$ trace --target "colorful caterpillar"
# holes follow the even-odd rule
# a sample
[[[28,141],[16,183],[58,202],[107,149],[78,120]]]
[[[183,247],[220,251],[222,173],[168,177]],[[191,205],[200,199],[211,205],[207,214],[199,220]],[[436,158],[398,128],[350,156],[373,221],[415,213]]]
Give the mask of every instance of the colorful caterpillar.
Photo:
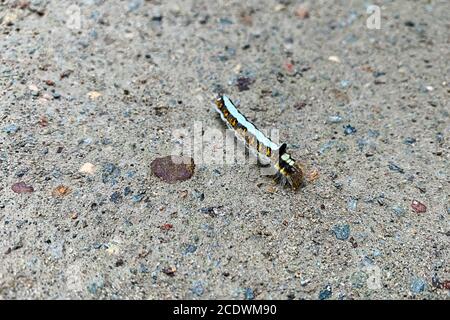
[[[223,121],[227,124],[229,128],[234,130],[236,136],[245,143],[246,147],[257,156],[261,157],[273,165],[277,172],[275,179],[283,185],[287,183],[295,190],[299,188],[303,182],[303,170],[290,155],[286,150],[286,143],[279,146],[268,138],[259,130],[244,116],[239,112],[231,100],[226,95],[219,95],[215,101],[216,109],[220,114]]]

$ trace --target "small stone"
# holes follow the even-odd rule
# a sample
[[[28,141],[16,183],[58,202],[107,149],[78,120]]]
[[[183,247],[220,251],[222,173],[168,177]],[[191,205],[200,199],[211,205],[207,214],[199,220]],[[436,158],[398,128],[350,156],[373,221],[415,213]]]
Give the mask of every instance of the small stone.
[[[282,4],[278,4],[274,7],[274,11],[277,12],[279,12],[283,10],[285,10],[286,6]]]
[[[245,300],[253,300],[255,299],[255,295],[253,290],[250,288],[245,288],[244,294],[245,298]]]
[[[204,193],[199,191],[195,189],[195,190],[192,191],[192,194],[194,198],[200,201],[203,201],[205,197]]]
[[[192,286],[191,290],[194,294],[198,296],[202,296],[204,292],[204,288],[202,282],[200,281],[195,281]]]
[[[182,9],[181,8],[178,4],[174,4],[172,5],[171,5],[169,10],[170,10],[171,13],[175,15],[179,15],[180,14]]]
[[[214,216],[215,214],[215,207],[202,207],[204,208],[200,208],[200,212],[205,214],[209,214],[210,216]]]
[[[242,65],[241,64],[237,64],[233,69],[233,72],[237,74],[238,74],[240,73],[242,69]]]
[[[86,138],[80,139],[78,143],[81,145],[88,145],[92,144],[93,141],[92,138],[88,137]]]
[[[328,60],[336,63],[341,63],[341,61],[339,57],[335,56],[332,56],[328,57]]]
[[[327,122],[328,123],[334,124],[339,123],[340,123],[344,120],[343,119],[341,116],[337,115],[332,115],[334,116],[329,116]]]
[[[376,79],[377,78],[385,75],[387,74],[385,72],[375,71],[374,70],[373,75]]]
[[[132,191],[130,187],[128,186],[126,186],[123,191],[124,196],[127,196],[132,193]]]
[[[295,14],[298,18],[302,19],[306,19],[309,18],[309,12],[308,8],[302,5],[295,10]]]
[[[101,290],[105,285],[105,281],[102,275],[97,274],[90,282],[90,283],[88,287],[88,291],[93,294],[97,294],[99,290]]]
[[[121,250],[120,246],[114,243],[111,243],[107,245],[107,247],[106,252],[111,255],[119,255]]]
[[[368,141],[364,139],[361,138],[357,140],[357,144],[359,151],[360,149],[361,153],[368,144]]]
[[[143,3],[143,0],[132,0],[130,1],[129,1],[128,5],[128,9],[130,12],[135,11],[140,8]]]
[[[442,286],[444,289],[449,290],[450,290],[450,280],[444,280]]]
[[[320,291],[318,298],[321,300],[325,300],[330,298],[332,295],[332,289],[330,285],[327,285],[324,289]]]
[[[348,200],[347,205],[348,211],[356,211],[357,207],[357,201],[358,203],[357,199],[351,198],[349,199]]]
[[[189,192],[187,191],[189,190],[183,190],[179,192],[180,198],[185,199],[187,196]]]
[[[219,19],[219,22],[222,26],[231,25],[233,24],[233,20],[232,22],[231,20],[227,18],[223,18],[223,17]]]
[[[338,240],[346,240],[349,238],[350,232],[350,227],[348,224],[345,224],[341,225],[335,225],[332,230],[334,234]]]
[[[203,25],[207,23],[208,23],[209,19],[210,18],[208,14],[202,14],[201,16],[200,14],[199,23]]]
[[[124,265],[124,260],[120,258],[115,262],[115,267],[119,267]]]
[[[32,92],[30,93],[34,96],[38,96],[39,94],[39,90],[37,86],[33,84],[30,84],[28,87],[28,89]]]
[[[414,278],[411,283],[410,288],[411,292],[416,294],[420,293],[424,291],[426,287],[426,283],[423,279],[419,278]]]
[[[25,169],[18,170],[15,175],[16,177],[20,178],[24,176],[29,170],[28,168],[23,168]]]
[[[118,191],[114,192],[113,192],[110,197],[110,201],[117,204],[118,202],[119,204],[122,200],[122,194]]]
[[[8,13],[6,13],[4,17],[3,15],[3,19],[0,19],[1,23],[7,26],[13,26],[16,21],[18,17],[17,14],[10,12]]]
[[[197,250],[197,246],[193,245],[194,244],[190,244],[186,247],[185,252],[185,254],[192,253],[193,253]]]
[[[368,136],[372,138],[378,138],[380,136],[380,132],[378,130],[374,130],[370,129],[368,131]]]
[[[70,191],[69,187],[62,185],[58,185],[52,192],[52,196],[57,197],[63,197],[67,195]]]
[[[92,91],[87,94],[87,95],[89,99],[94,100],[95,100],[101,96],[103,95],[99,92],[95,91]]]
[[[327,142],[321,146],[319,150],[319,154],[323,154],[332,149],[332,148],[336,143],[336,141],[331,140]]]
[[[107,138],[102,138],[101,143],[104,145],[110,145],[112,143],[111,139]]]
[[[431,282],[433,287],[436,288],[442,288],[443,286],[443,284],[440,279],[438,275],[436,274],[435,273],[432,277],[432,278]]]
[[[9,125],[5,127],[4,127],[3,131],[7,133],[8,134],[12,134],[17,132],[20,128],[16,124],[12,124],[10,125]]]
[[[24,182],[19,182],[14,184],[13,184],[11,188],[13,192],[18,193],[30,193],[34,192],[34,188],[32,186],[28,185]]]
[[[161,23],[163,19],[163,16],[159,13],[154,13],[151,19],[153,21],[159,23]]]
[[[44,93],[42,96],[42,98],[49,101],[53,99],[53,96],[47,93]]]
[[[193,159],[189,157],[171,156],[165,156],[167,157],[157,158],[151,162],[151,170],[153,174],[162,180],[169,183],[174,183],[178,181],[184,181],[190,179],[194,173],[195,165]]]
[[[89,31],[89,36],[94,39],[97,39],[98,38],[98,34],[96,30],[94,29],[93,29]]]
[[[310,279],[303,279],[300,281],[300,285],[303,287],[307,286],[311,281]]]
[[[350,86],[350,81],[348,80],[341,80],[340,83],[341,88],[346,88]]]
[[[349,124],[343,127],[344,129],[344,133],[345,135],[349,135],[353,134],[357,132],[357,129]]]
[[[250,89],[250,85],[254,83],[254,80],[248,77],[238,77],[236,81],[236,85],[239,91],[245,91]]]
[[[392,162],[390,162],[388,166],[391,171],[393,171],[398,172],[402,174],[404,173],[404,170],[400,167]]]
[[[28,0],[20,0],[18,4],[17,4],[19,9],[23,9],[21,10],[28,8],[30,4]]]
[[[48,6],[48,1],[40,0],[31,0],[29,3],[28,7],[30,11],[34,12],[39,15],[41,16],[45,14],[46,8],[47,4]]]
[[[411,204],[412,209],[417,213],[425,213],[427,209],[427,207],[422,203],[416,200],[413,200]]]
[[[173,225],[169,223],[167,223],[165,224],[160,227],[161,229],[162,230],[167,231],[172,229],[173,227]]]
[[[175,276],[175,274],[177,270],[175,266],[171,266],[167,267],[163,269],[162,270],[163,273],[171,277]]]
[[[416,139],[412,137],[408,137],[404,139],[404,143],[410,145],[415,143],[416,141]]]
[[[73,72],[73,70],[67,70],[63,71],[60,75],[60,79],[68,78]]]
[[[314,168],[306,174],[306,180],[309,182],[313,182],[319,178],[320,174],[318,169]]]
[[[404,216],[406,211],[405,210],[405,209],[399,206],[394,206],[392,209],[394,213],[398,216]]]
[[[105,183],[112,182],[110,183],[115,184],[116,182],[116,178],[118,178],[119,177],[121,172],[119,168],[115,165],[111,163],[108,163],[103,166],[102,178],[102,182]]]
[[[352,245],[353,248],[357,248],[358,247],[358,243],[357,242],[354,238],[355,237],[351,237],[350,236],[349,241]]]
[[[145,195],[144,193],[140,193],[132,196],[132,200],[134,203],[138,203],[142,201]]]
[[[95,165],[94,165],[91,163],[84,163],[79,170],[80,173],[83,173],[93,175],[95,173],[96,169]]]
[[[98,289],[98,287],[96,283],[92,283],[87,287],[89,288],[87,288],[90,293],[92,294],[96,294]]]
[[[382,254],[378,249],[374,249],[373,252],[373,257],[375,258],[381,256]]]
[[[240,22],[244,25],[248,26],[252,26],[253,24],[253,20],[252,15],[248,13],[242,12],[240,16]]]
[[[353,273],[350,279],[353,288],[355,288],[360,289],[364,287],[367,282],[368,277],[367,274],[362,271],[357,271]]]
[[[150,270],[149,269],[145,264],[141,263],[139,267],[139,272],[142,273],[149,273]]]
[[[297,110],[301,110],[305,108],[307,105],[308,104],[304,101],[300,101],[294,104],[294,108]]]

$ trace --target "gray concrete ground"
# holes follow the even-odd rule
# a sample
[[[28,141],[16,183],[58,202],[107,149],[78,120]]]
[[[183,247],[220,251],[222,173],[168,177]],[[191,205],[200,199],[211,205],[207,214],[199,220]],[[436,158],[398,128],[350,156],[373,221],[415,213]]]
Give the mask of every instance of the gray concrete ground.
[[[365,11],[371,1],[217,1],[86,1],[4,0],[0,4],[0,297],[4,299],[182,299],[449,299],[450,132],[449,83],[449,1],[374,1],[381,9],[380,29],[369,28],[376,18]],[[194,121],[205,127],[225,130],[210,101],[221,90],[240,103],[240,110],[261,127],[279,129],[281,140],[288,143],[293,156],[305,164],[309,182],[297,192],[274,185],[271,179],[260,175],[257,165],[244,163],[222,165],[197,162],[193,178],[170,185],[150,173],[150,161],[170,154],[174,148],[173,129],[184,128],[192,133]]]

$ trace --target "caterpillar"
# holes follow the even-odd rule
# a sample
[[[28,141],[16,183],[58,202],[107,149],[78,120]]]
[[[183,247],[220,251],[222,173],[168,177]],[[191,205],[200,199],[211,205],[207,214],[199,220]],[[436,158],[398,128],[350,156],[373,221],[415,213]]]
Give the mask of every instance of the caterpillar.
[[[287,146],[285,143],[278,145],[272,141],[243,115],[238,110],[232,101],[226,95],[219,95],[215,100],[216,111],[218,111],[222,119],[230,129],[234,130],[236,137],[243,142],[248,149],[255,155],[264,159],[276,168],[275,180],[283,185],[287,183],[296,191],[302,185],[304,175],[302,167],[295,161],[287,151]]]

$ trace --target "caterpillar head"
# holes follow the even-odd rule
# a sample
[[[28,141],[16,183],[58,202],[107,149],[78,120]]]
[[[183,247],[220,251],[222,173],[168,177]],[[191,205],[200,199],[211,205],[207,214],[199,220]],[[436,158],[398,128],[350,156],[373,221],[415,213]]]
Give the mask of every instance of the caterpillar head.
[[[291,166],[289,171],[287,175],[287,179],[290,186],[295,190],[297,190],[303,183],[304,176],[303,169],[297,164],[299,163],[293,163],[295,164]]]
[[[284,143],[280,149],[280,153],[279,160],[275,167],[277,171],[276,179],[281,181],[283,185],[287,183],[296,191],[303,183],[304,176],[304,172],[301,166],[293,159],[291,157],[286,151],[286,146]]]

